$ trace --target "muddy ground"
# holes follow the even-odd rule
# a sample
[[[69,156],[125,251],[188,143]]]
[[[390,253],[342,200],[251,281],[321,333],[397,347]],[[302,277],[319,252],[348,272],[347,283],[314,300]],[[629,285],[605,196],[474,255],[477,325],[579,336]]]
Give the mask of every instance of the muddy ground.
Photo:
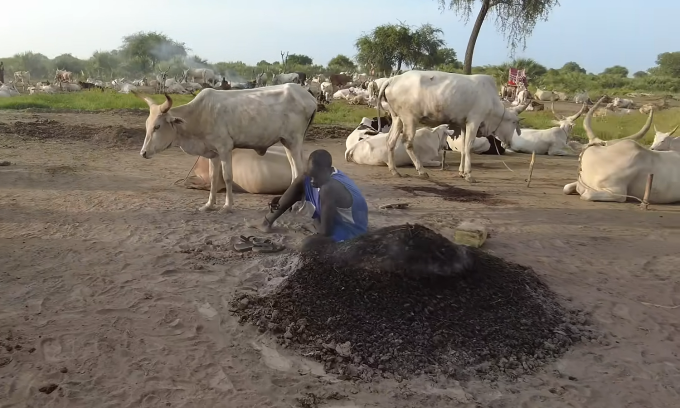
[[[457,171],[430,170],[432,182],[414,178],[393,179],[385,167],[366,167],[343,162],[344,139],[350,131],[337,127],[316,127],[306,149],[326,148],[333,153],[337,166],[354,178],[368,199],[372,228],[415,221],[451,237],[460,220],[476,219],[488,226],[491,236],[484,248],[496,255],[533,268],[567,305],[587,310],[606,336],[582,343],[537,374],[511,382],[456,381],[425,377],[400,382],[392,378],[368,383],[344,381],[327,374],[316,364],[281,348],[250,326],[240,326],[228,307],[235,289],[250,284],[242,278],[256,270],[278,266],[276,256],[231,253],[227,246],[235,236],[255,234],[247,225],[263,216],[271,196],[236,194],[236,211],[230,215],[197,212],[209,193],[173,186],[174,181],[184,178],[196,159],[174,148],[147,161],[139,156],[145,118],[137,112],[118,112],[94,114],[18,112],[0,112],[0,159],[13,163],[0,169],[0,406],[91,407],[448,407],[672,407],[680,400],[680,281],[678,274],[680,239],[680,207],[654,205],[645,213],[635,204],[590,203],[562,194],[562,187],[577,177],[576,157],[538,157],[531,188],[525,186],[530,156],[473,156],[473,171],[480,183],[472,186],[457,178]],[[287,214],[271,238],[291,246],[305,236],[305,220]],[[380,205],[397,201],[410,202],[409,210],[378,210]],[[468,195],[449,186],[486,194]],[[457,155],[450,154],[452,169],[457,170]],[[414,175],[413,168],[404,168],[401,173]]]

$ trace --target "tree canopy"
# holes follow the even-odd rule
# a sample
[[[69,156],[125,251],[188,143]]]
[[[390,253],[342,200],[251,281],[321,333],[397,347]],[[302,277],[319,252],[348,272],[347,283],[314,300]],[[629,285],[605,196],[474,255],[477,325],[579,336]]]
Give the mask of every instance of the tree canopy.
[[[464,64],[464,74],[470,74],[472,69],[472,60],[477,39],[482,26],[487,17],[491,15],[495,16],[497,30],[507,39],[511,56],[518,47],[522,46],[522,49],[526,49],[526,40],[532,33],[538,20],[546,20],[549,13],[554,7],[559,5],[559,0],[479,0],[480,8],[467,47]],[[478,5],[478,0],[437,0],[441,9],[449,8],[464,19],[465,23],[469,22],[473,12],[473,6]]]

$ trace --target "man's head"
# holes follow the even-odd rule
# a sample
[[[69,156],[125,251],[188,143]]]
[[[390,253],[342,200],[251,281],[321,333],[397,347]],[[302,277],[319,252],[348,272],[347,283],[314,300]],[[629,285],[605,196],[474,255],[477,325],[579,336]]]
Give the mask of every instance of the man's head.
[[[326,150],[320,149],[312,152],[309,157],[307,170],[307,174],[311,179],[312,187],[319,188],[325,184],[330,180],[333,169],[332,168],[332,155]]]

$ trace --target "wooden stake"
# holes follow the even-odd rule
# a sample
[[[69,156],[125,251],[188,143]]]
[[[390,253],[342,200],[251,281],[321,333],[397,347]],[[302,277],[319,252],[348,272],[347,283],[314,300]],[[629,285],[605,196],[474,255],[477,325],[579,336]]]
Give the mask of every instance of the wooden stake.
[[[535,150],[532,154],[530,163],[529,174],[527,181],[527,187],[530,187],[531,180],[535,163]]]
[[[653,181],[654,175],[652,174],[648,174],[645,190],[644,194],[643,201],[639,207],[643,210],[647,210],[649,205],[649,195],[650,197]]]

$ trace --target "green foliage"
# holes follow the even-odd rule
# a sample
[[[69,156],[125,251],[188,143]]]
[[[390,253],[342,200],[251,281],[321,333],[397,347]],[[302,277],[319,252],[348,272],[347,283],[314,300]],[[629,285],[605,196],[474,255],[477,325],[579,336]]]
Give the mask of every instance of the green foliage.
[[[658,72],[654,73],[662,76],[667,76],[675,78],[680,78],[680,52],[664,52],[666,53],[659,54],[656,61],[657,67]]]
[[[330,60],[328,64],[328,70],[333,73],[348,72],[357,70],[356,64],[348,57],[344,55],[340,54]]]
[[[298,54],[291,54],[287,57],[286,62],[287,64],[296,65],[302,65],[304,66],[313,65],[313,60],[309,56]]]
[[[404,24],[387,24],[376,27],[371,33],[360,36],[354,44],[358,52],[356,59],[365,71],[373,70],[388,75],[395,69],[399,71],[406,67],[414,69],[431,69],[438,65],[452,64],[450,52],[439,53],[446,43],[442,40],[443,31],[429,24],[425,24],[416,29],[410,27]],[[443,58],[450,58],[447,62]]]
[[[566,73],[579,73],[586,74],[586,70],[579,65],[578,63],[574,62],[567,62],[560,70],[561,72]]]
[[[616,65],[605,69],[602,74],[605,75],[611,75],[616,76],[627,77],[629,72],[627,68],[624,67],[619,65]]]

